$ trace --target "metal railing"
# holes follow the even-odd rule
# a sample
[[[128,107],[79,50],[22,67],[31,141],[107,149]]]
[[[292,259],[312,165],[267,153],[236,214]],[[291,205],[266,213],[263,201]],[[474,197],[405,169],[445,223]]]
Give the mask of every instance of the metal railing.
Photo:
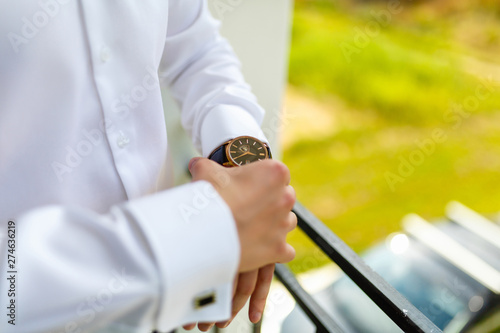
[[[298,227],[334,262],[339,266],[355,284],[397,325],[405,332],[412,332],[437,333],[442,331],[388,283],[376,273],[346,244],[317,218],[299,203],[296,204],[293,210],[298,219]],[[284,265],[278,264],[275,271],[275,275],[283,284],[316,327],[318,332],[343,332],[339,325],[326,312],[301,286],[291,271]]]

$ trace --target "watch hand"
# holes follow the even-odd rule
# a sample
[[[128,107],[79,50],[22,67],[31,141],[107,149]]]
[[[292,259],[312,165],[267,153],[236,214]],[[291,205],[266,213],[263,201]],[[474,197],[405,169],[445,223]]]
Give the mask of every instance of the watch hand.
[[[249,151],[246,152],[239,156],[238,157],[234,157],[234,159],[237,159],[246,155],[249,155],[256,156],[256,154],[252,153]]]
[[[241,155],[237,157],[232,158],[235,159],[235,160],[248,154],[250,153],[248,152],[246,152]]]

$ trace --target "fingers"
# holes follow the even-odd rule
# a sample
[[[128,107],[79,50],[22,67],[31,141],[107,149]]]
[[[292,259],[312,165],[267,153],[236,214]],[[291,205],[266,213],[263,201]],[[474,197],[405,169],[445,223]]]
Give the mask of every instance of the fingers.
[[[259,270],[253,270],[253,271],[242,273],[239,276],[238,284],[236,290],[236,292],[233,298],[232,319],[234,318],[239,311],[243,308],[250,297],[254,291],[256,286],[259,272]]]
[[[217,323],[217,327],[222,328],[226,328],[244,306],[250,297],[249,318],[253,323],[257,323],[261,318],[265,307],[265,303],[268,295],[274,272],[274,264],[269,264],[257,270],[240,274],[238,279],[236,291],[233,300],[233,304],[232,317],[230,321]]]
[[[188,167],[194,181],[195,180],[202,178],[203,166],[204,163],[203,158],[199,157],[195,157],[190,160]]]
[[[234,318],[244,306],[250,297],[249,314],[249,318],[252,323],[256,323],[260,321],[262,317],[274,272],[274,264],[269,264],[257,270],[240,274],[237,283],[236,291],[233,300],[232,318],[228,321],[215,323],[218,328],[224,328],[228,326]],[[214,325],[214,323],[201,323],[197,325],[200,330],[205,332],[210,330]],[[189,325],[190,329],[194,328],[194,325]],[[189,329],[184,326],[184,329]]]
[[[256,287],[251,297],[250,301],[249,314],[249,318],[251,322],[255,323],[259,322],[262,316],[265,307],[266,301],[268,295],[274,272],[275,264],[270,264],[263,267],[259,270],[257,282]]]
[[[282,219],[280,227],[283,231],[279,236],[281,238],[276,243],[275,252],[274,252],[276,256],[274,262],[282,263],[286,263],[294,259],[295,255],[295,249],[287,242],[287,238],[288,234],[296,228],[298,223],[296,213],[289,211],[286,217]]]
[[[216,324],[218,328],[223,328],[227,327],[244,306],[254,291],[256,286],[259,273],[259,270],[256,269],[245,273],[240,273],[236,282],[236,287],[233,298],[232,313],[232,317],[229,321],[223,322],[219,322]]]
[[[268,164],[270,169],[268,173],[270,176],[278,181],[282,184],[286,186],[290,185],[291,175],[290,177],[290,172],[287,166],[281,162],[274,160],[265,160],[267,161],[262,161],[262,163],[266,163]]]
[[[229,321],[222,322],[218,322],[217,321],[216,326],[221,329],[223,328],[226,328],[231,322],[231,320],[227,320]]]
[[[204,158],[196,157],[190,160],[188,168],[191,173],[193,181],[204,180],[210,181],[212,184],[220,186],[223,181],[228,177],[226,174],[226,169],[222,166],[211,160]]]
[[[232,291],[233,299],[236,292],[238,283],[240,274],[236,274],[236,276],[233,283],[233,293]],[[225,328],[230,324],[232,319],[229,320],[221,322],[217,322],[216,325],[219,328]]]
[[[289,185],[290,179],[290,173],[287,167],[281,162],[270,160],[263,161],[236,168],[225,168],[212,161],[205,158],[195,158],[190,161],[189,168],[194,181],[203,180],[209,181],[229,207],[235,220],[241,245],[240,272],[249,272],[270,263],[290,261],[295,255],[293,248],[286,243],[287,234],[297,226],[296,217],[290,212],[296,202],[296,195],[294,189]],[[240,310],[252,293],[253,289],[245,295],[239,289],[236,293],[234,301],[236,312]],[[238,283],[238,289],[245,285]]]
[[[195,157],[191,159],[188,165],[188,168],[191,172],[192,166],[193,168],[195,164],[201,159],[203,158],[201,157]]]
[[[189,325],[184,325],[183,327],[184,329],[189,331],[190,330],[194,329],[196,326],[196,324],[187,324]]]
[[[295,204],[296,200],[296,193],[293,187],[289,185],[288,184],[285,188],[284,194],[283,197],[283,203],[285,207],[288,211],[292,210]]]
[[[278,263],[287,263],[294,259],[295,257],[295,250],[290,244],[286,243],[283,247],[280,252],[280,261],[279,259]]]
[[[289,212],[287,217],[285,221],[285,229],[286,229],[288,233],[294,230],[297,226],[298,221],[297,218],[296,214],[293,212]]]
[[[275,198],[276,197],[280,198],[274,203],[269,199],[269,204],[267,208],[269,212],[277,221],[286,222],[291,221],[288,216],[290,212],[293,208],[295,204],[296,200],[296,194],[294,188],[289,185],[283,188],[282,188],[279,194],[275,194]]]
[[[209,331],[215,324],[216,323],[199,323],[198,325],[198,329],[203,332]]]
[[[281,162],[276,160],[265,160],[253,163],[236,168],[231,169],[236,173],[244,173],[246,174],[256,172],[260,173],[259,177],[262,182],[263,179],[267,179],[271,182],[275,182],[278,184],[286,186],[290,184],[290,178],[291,180],[290,172],[287,166]]]

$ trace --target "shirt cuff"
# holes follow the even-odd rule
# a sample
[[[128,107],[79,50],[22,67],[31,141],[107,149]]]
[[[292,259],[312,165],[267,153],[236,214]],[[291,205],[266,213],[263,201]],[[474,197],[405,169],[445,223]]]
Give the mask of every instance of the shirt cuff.
[[[243,135],[252,136],[268,144],[269,144],[259,124],[253,116],[244,109],[240,107],[232,105],[220,105],[210,111],[205,117],[201,130],[202,155],[207,158],[211,152],[225,142],[236,137]]]
[[[156,330],[168,331],[185,324],[203,321],[210,322],[230,319],[231,313],[232,287],[239,263],[240,247],[235,221],[229,208],[209,182],[199,181],[126,204],[125,209],[140,222],[149,241],[159,269],[162,283],[160,292],[159,313]]]

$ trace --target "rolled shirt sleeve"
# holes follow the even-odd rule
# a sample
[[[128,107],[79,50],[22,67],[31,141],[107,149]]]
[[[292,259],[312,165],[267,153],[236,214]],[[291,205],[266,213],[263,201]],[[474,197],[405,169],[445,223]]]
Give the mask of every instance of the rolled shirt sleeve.
[[[169,17],[186,11],[186,7],[190,8],[187,20],[169,19],[168,33],[165,44],[165,49],[159,72],[160,77],[171,89],[173,95],[180,105],[182,110],[182,124],[189,133],[195,146],[202,152],[203,156],[208,156],[212,150],[227,140],[242,135],[250,135],[258,138],[263,141],[268,142],[260,127],[264,116],[264,111],[259,105],[249,86],[245,81],[241,72],[239,62],[227,40],[221,37],[218,30],[220,23],[211,16],[206,1],[196,0],[184,0],[180,1],[171,1],[169,8]]]

